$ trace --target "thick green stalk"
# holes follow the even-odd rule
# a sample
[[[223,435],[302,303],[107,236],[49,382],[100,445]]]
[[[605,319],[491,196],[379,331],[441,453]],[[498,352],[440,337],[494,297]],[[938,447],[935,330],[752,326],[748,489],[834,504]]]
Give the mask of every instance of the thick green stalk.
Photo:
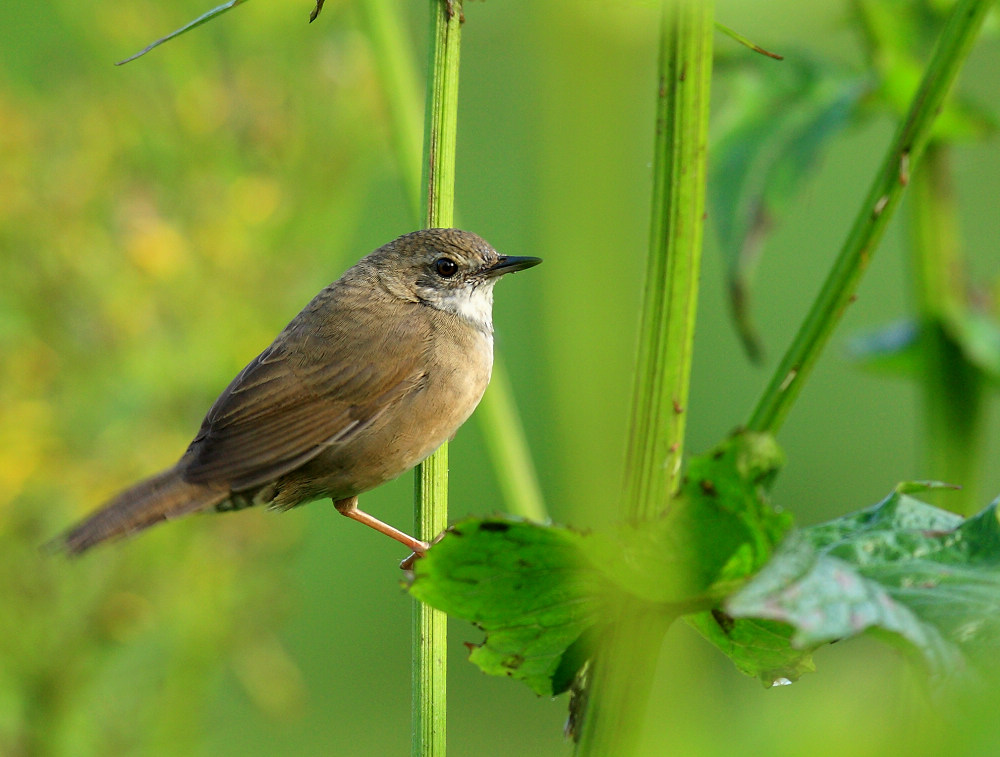
[[[413,95],[419,77],[408,39],[389,0],[371,0],[357,6],[367,28],[389,112],[393,145],[408,197],[414,210],[414,219],[422,218],[422,185],[420,181],[420,145],[423,126],[419,108]],[[502,356],[496,355],[491,384],[475,415],[484,436],[505,504],[508,511],[536,521],[548,520],[539,483]]]
[[[712,44],[712,4],[683,0],[664,0],[656,130],[650,247],[647,263],[625,474],[625,517],[637,520],[654,516],[663,510],[679,479],[683,449],[704,222],[707,136]]]
[[[713,34],[713,3],[706,0],[663,0],[654,166],[652,220],[626,472],[624,510],[627,519],[642,521],[662,513],[679,481],[691,364],[705,202],[706,158]],[[636,754],[661,642],[672,617],[660,609],[624,604],[609,627],[592,660],[587,706],[577,751],[582,757],[627,756]]]
[[[992,1],[988,0],[960,0],[954,7],[933,51],[930,62],[905,118],[900,125],[846,241],[813,306],[754,410],[746,426],[751,430],[777,432],[835,327],[853,298],[861,278],[875,252],[886,226],[898,203],[911,173],[916,167],[930,138],[932,127],[955,78],[970,50]]]
[[[609,624],[591,664],[586,711],[580,729],[576,753],[578,757],[603,757],[610,754],[619,757],[634,757],[637,753],[660,649],[665,635],[675,616],[654,605],[639,602],[622,606],[615,622]]]
[[[964,275],[958,233],[958,215],[952,184],[947,149],[936,141],[928,147],[923,160],[913,176],[910,200],[911,241],[917,316],[920,327],[920,382],[923,396],[925,427],[923,431],[927,477],[961,485],[961,491],[949,493],[944,503],[951,508],[970,514],[978,501],[977,483],[982,451],[984,376],[968,359],[949,332],[949,325],[962,316],[965,307]]]
[[[426,112],[422,189],[427,228],[453,226],[455,165],[461,26],[461,1],[431,0],[432,39]],[[446,726],[447,616],[443,613],[419,602],[414,604],[413,627],[413,720],[411,753],[416,757],[443,757],[446,752]],[[430,541],[447,527],[447,443],[418,467],[415,476],[415,524],[418,538]]]

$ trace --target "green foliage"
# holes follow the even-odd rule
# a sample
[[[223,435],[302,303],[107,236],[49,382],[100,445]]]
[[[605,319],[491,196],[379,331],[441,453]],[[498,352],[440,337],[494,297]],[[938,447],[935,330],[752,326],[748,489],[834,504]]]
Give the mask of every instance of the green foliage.
[[[920,358],[921,347],[919,327],[909,318],[853,337],[849,345],[851,355],[866,369],[888,375],[919,379],[922,365]],[[992,315],[971,309],[945,314],[940,324],[941,338],[949,343],[952,352],[987,379],[995,389],[1000,383],[1000,325]]]
[[[767,687],[796,681],[805,673],[814,672],[816,668],[810,647],[805,649],[794,646],[791,640],[793,629],[788,623],[755,617],[745,617],[738,620],[719,609],[687,616],[685,620],[711,643],[720,649],[741,672],[756,677]]]
[[[713,148],[709,180],[710,214],[726,264],[730,303],[737,330],[750,357],[761,360],[763,348],[749,309],[751,279],[764,241],[815,172],[818,161],[833,139],[857,120],[859,103],[872,85],[865,77],[797,51],[778,63],[747,56],[722,61],[718,68],[724,74],[725,92],[713,117]]]
[[[790,518],[769,508],[764,489],[783,459],[770,436],[740,433],[711,453],[692,460],[689,479],[661,519],[635,526],[623,526],[612,534],[582,534],[565,528],[504,519],[470,519],[453,526],[415,567],[410,591],[415,597],[454,616],[471,621],[487,633],[485,642],[473,648],[469,659],[487,673],[521,680],[540,695],[563,693],[588,657],[590,641],[624,603],[638,602],[667,606],[672,613],[712,605],[766,562],[790,524]]]
[[[799,531],[786,542],[768,566],[725,603],[726,612],[734,618],[765,619],[787,623],[794,631],[787,651],[794,665],[802,653],[823,644],[871,632],[905,650],[922,663],[933,683],[952,683],[970,677],[996,678],[1000,648],[1000,525],[995,504],[968,520],[910,497],[902,486],[877,506]],[[768,683],[772,670],[761,673]]]
[[[866,52],[868,68],[876,75],[875,95],[866,103],[870,110],[887,112],[898,118],[903,115],[923,73],[926,58],[954,3],[923,0],[859,0],[852,4],[852,12]],[[996,116],[988,107],[959,93],[948,102],[935,126],[934,138],[950,142],[984,138],[997,128]]]
[[[961,241],[961,213],[953,179],[954,145],[980,140],[996,132],[996,115],[973,98],[958,93],[942,104],[926,155],[913,173],[905,166],[899,180],[912,185],[909,200],[909,253],[913,275],[913,315],[854,343],[868,365],[882,370],[903,371],[918,386],[923,398],[925,476],[964,484],[963,495],[950,501],[959,512],[970,513],[979,503],[978,483],[983,457],[983,401],[990,382],[994,386],[1000,355],[1000,340],[993,297],[975,283],[969,263],[972,257]],[[897,0],[863,0],[854,4],[854,18],[864,44],[868,67],[877,74],[878,88],[869,102],[870,109],[897,117],[915,87],[934,39],[934,31],[952,11],[951,3],[929,2],[904,3]]]
[[[689,564],[700,565],[701,585],[712,588],[740,582],[767,562],[791,525],[791,514],[774,509],[769,503],[766,493],[784,462],[784,454],[769,434],[743,432],[732,437],[710,453],[690,459],[685,483],[682,488],[680,506],[670,508],[666,514],[663,538],[676,542],[678,550],[688,552]],[[679,510],[688,524],[669,522]]]
[[[471,647],[470,660],[487,673],[519,679],[540,695],[550,696],[565,691],[569,683],[565,676],[553,682],[567,649],[600,619],[609,582],[599,569],[587,560],[589,537],[568,529],[503,519],[472,519],[457,522],[423,559],[417,561],[410,589],[412,596],[454,616],[471,621],[488,634],[484,644]]]
[[[869,60],[863,73],[799,51],[789,52],[779,64],[744,56],[720,60],[726,91],[713,115],[713,154],[709,184],[710,214],[727,267],[727,284],[736,329],[751,359],[760,360],[764,349],[750,310],[752,277],[764,243],[806,187],[822,156],[846,129],[859,127],[875,113],[898,119],[905,114],[924,71],[926,57],[950,8],[941,4],[903,0],[864,0],[853,4],[853,14]],[[933,139],[952,142],[982,139],[996,132],[997,117],[988,107],[960,94],[949,99],[934,126]]]
[[[903,649],[922,664],[934,684],[996,677],[1000,648],[1000,527],[995,505],[967,520],[914,499],[907,493],[921,488],[905,484],[876,506],[789,534],[775,551],[776,541],[788,530],[788,518],[769,509],[760,495],[760,481],[774,472],[773,446],[763,437],[731,440],[723,449],[692,462],[699,474],[662,520],[619,532],[613,537],[502,519],[469,519],[457,525],[416,566],[410,590],[415,597],[483,629],[487,640],[471,647],[470,660],[487,673],[521,680],[538,694],[549,696],[566,691],[602,627],[622,603],[639,601],[676,615],[713,604],[717,608],[688,615],[688,621],[733,661],[737,668],[769,685],[815,670],[811,655],[819,646],[869,633]],[[759,457],[749,450],[763,445],[767,452]]]

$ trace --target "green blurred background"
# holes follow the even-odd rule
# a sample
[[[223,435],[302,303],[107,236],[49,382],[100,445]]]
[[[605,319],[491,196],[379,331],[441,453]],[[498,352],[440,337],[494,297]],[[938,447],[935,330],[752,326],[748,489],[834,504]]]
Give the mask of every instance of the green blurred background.
[[[216,395],[310,297],[364,253],[414,226],[391,148],[387,112],[371,49],[352,4],[330,0],[316,24],[305,24],[312,4],[257,0],[121,69],[110,64],[208,9],[203,0],[113,2],[4,0],[0,13],[0,755],[399,755],[409,751],[409,600],[400,587],[399,546],[339,517],[326,502],[281,515],[262,511],[190,518],[70,562],[40,555],[38,545],[133,480],[174,462]],[[464,223],[506,253],[542,256],[546,265],[502,285],[496,298],[497,344],[510,372],[550,511],[557,521],[590,527],[611,523],[616,513],[649,207],[657,2],[489,1],[466,4],[458,156],[458,211]],[[956,729],[937,723],[899,655],[870,641],[838,645],[818,653],[819,673],[766,692],[680,624],[665,644],[646,738],[650,753],[803,755],[990,754],[1000,749],[996,725],[971,716]],[[900,480],[923,477],[917,390],[908,384],[861,373],[843,358],[846,336],[904,314],[910,298],[897,218],[852,308],[780,436],[790,460],[775,489],[775,501],[809,524],[873,503]],[[705,262],[689,423],[691,450],[705,449],[744,420],[849,227],[893,127],[888,119],[875,119],[837,139],[768,244],[756,280],[754,308],[769,353],[765,368],[748,365],[728,320],[721,261],[711,240]],[[451,624],[450,744],[453,755],[565,755],[572,751],[561,735],[567,699],[543,700],[505,680],[486,678],[466,663],[463,642],[480,640],[474,627]],[[842,1],[719,1],[718,18],[766,47],[790,54],[800,49],[859,67],[862,59]],[[963,229],[977,282],[997,280],[999,148],[995,138],[956,150]],[[452,517],[504,509],[475,421],[451,445]],[[960,84],[989,103],[1000,89],[1000,47],[994,38],[978,45]],[[408,476],[364,497],[365,508],[395,524],[408,525],[412,483]],[[397,2],[421,65],[426,54],[427,2]],[[985,460],[996,459],[1000,425],[992,407]],[[982,505],[1000,489],[1000,468],[989,466]]]

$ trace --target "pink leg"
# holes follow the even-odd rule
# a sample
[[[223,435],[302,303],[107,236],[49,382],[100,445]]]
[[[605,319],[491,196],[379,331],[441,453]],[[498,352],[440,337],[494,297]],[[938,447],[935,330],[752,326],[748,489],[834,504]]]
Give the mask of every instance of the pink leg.
[[[336,509],[343,515],[370,527],[379,532],[403,544],[416,554],[404,562],[412,562],[411,558],[424,553],[430,547],[427,543],[417,539],[381,521],[367,513],[358,509],[356,496],[334,502]]]

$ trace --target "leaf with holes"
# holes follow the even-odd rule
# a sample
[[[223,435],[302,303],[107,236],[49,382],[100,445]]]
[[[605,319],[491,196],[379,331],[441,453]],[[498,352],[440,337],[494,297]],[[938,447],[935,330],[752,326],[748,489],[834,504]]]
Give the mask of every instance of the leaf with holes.
[[[413,596],[456,617],[467,619],[486,632],[487,638],[481,645],[471,646],[470,659],[486,673],[519,679],[540,695],[552,696],[567,688],[576,669],[554,681],[567,652],[600,617],[603,600],[609,590],[607,579],[586,560],[585,535],[568,529],[497,518],[483,519],[472,518],[458,523],[415,564],[410,591]]]

